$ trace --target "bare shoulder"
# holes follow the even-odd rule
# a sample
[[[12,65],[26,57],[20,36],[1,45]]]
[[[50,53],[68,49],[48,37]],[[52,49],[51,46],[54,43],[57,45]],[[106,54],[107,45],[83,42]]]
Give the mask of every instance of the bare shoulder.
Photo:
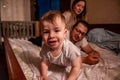
[[[65,16],[71,16],[71,12],[70,11],[66,11],[62,14]]]

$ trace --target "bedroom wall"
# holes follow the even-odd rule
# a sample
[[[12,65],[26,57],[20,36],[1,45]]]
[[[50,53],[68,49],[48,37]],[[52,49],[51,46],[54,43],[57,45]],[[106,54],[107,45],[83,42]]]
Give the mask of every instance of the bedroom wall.
[[[94,24],[120,24],[120,0],[87,0],[87,15],[89,23]]]
[[[30,0],[0,0],[0,13],[1,21],[30,21],[31,20],[30,16],[31,18],[30,13]]]
[[[94,24],[120,24],[120,0],[87,0],[87,15],[89,23]],[[0,0],[0,18],[1,18],[0,20],[3,21],[7,20],[8,21],[12,20],[13,21],[23,21],[27,20],[27,21],[31,20],[30,4],[30,0]],[[68,2],[69,4],[69,0],[68,0]]]

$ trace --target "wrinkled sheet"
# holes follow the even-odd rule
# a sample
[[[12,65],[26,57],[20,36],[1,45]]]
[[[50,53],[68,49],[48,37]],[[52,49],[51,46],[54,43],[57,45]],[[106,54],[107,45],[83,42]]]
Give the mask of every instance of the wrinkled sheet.
[[[114,52],[104,49],[103,49],[92,43],[90,43],[92,47],[100,53],[101,57],[101,59],[99,63],[95,65],[91,65],[83,64],[83,68],[82,66],[79,76],[78,74],[78,79],[76,80],[120,80],[120,58],[117,57]],[[39,66],[40,60],[39,54],[40,50],[40,47],[34,45],[30,42],[26,40],[13,39],[9,39],[9,41],[12,47],[13,51],[14,51],[18,61],[21,66],[22,69],[27,79],[28,80],[37,80],[37,76],[40,76]],[[66,76],[67,78],[69,71],[70,73],[70,67],[69,67],[65,69],[61,68],[57,66],[52,65],[49,71],[48,70],[48,74],[49,80],[66,80]]]
[[[17,59],[24,73],[26,78],[28,79],[26,80],[38,80],[36,79],[38,75],[39,76],[40,75],[39,71],[40,73],[39,69],[40,59],[39,55],[40,51],[41,48],[35,45],[34,45],[30,42],[26,40],[14,39],[9,39],[9,41],[12,47],[13,51],[14,52]]]

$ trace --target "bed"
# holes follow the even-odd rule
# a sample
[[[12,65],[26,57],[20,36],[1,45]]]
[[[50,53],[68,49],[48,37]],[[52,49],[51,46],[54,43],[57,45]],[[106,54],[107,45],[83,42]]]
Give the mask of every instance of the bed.
[[[40,35],[40,30],[39,23],[36,24],[36,22],[12,22],[13,23],[15,23],[11,26],[15,26],[16,24],[17,23],[17,27],[19,23],[21,26],[18,27],[26,26],[27,26],[28,27],[24,29],[23,30],[20,28],[16,28],[12,31],[16,32],[17,36],[16,35],[11,37],[11,29],[8,28],[8,22],[4,24],[2,30],[3,28],[3,33],[2,33],[4,37],[4,44],[6,56],[7,65],[8,69],[9,77],[10,80],[38,80],[38,76],[40,76],[40,72],[39,67],[40,58],[39,53],[41,49],[42,48],[38,46],[27,40],[32,37],[36,37]],[[99,63],[95,65],[91,65],[83,64],[83,66],[77,80],[120,80],[120,59],[117,55],[116,57],[116,53],[110,50],[105,49],[101,48],[95,44],[94,43],[90,43],[91,46],[100,53],[101,57],[101,59]],[[59,78],[59,80],[66,80],[66,75],[65,73],[70,71],[69,66],[66,70],[66,71],[59,67],[54,66],[53,65],[51,70],[54,70],[54,72],[48,71],[48,76],[50,80],[58,80],[55,78]],[[24,31],[25,31],[25,34],[19,34],[20,30],[17,29],[21,29],[21,31]],[[34,28],[28,28],[29,27],[31,27],[31,23]],[[22,24],[24,23],[25,25]],[[32,31],[34,32],[31,32]],[[28,35],[25,35],[26,34]]]
[[[4,43],[6,58],[7,65],[9,77],[10,80],[32,80],[33,76],[33,75],[30,68],[29,67],[33,65],[27,65],[30,64],[28,60],[25,57],[25,59],[22,58],[24,54],[19,54],[21,53],[25,53],[24,51],[20,51],[20,48],[17,46],[19,45],[15,46],[17,44],[13,44],[12,41],[18,43],[20,42],[18,41],[24,42],[25,40],[27,44],[28,39],[32,37],[33,38],[39,36],[40,34],[39,22],[37,21],[1,21],[0,24],[0,42],[2,46],[3,41]],[[22,60],[26,60],[24,61]],[[26,63],[24,62],[26,61]],[[39,50],[39,47],[38,48]]]

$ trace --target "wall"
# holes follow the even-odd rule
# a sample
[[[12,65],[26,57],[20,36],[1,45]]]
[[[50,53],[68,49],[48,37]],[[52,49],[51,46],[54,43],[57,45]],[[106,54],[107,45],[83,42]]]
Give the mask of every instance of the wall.
[[[89,23],[96,24],[119,24],[120,22],[120,0],[87,0],[87,15]],[[10,20],[15,21],[27,21],[31,20],[30,4],[30,0],[0,0],[0,20],[3,21],[12,21]],[[66,4],[65,6],[67,6]]]
[[[1,21],[30,21],[31,20],[30,16],[31,18],[30,13],[30,0],[0,0],[0,11],[1,15],[0,13]]]
[[[105,24],[119,24],[120,22],[120,0],[87,0],[87,15],[89,23],[96,24],[102,24],[100,23]]]
[[[71,0],[60,0],[60,10],[62,13],[65,12],[65,11],[70,9]]]

